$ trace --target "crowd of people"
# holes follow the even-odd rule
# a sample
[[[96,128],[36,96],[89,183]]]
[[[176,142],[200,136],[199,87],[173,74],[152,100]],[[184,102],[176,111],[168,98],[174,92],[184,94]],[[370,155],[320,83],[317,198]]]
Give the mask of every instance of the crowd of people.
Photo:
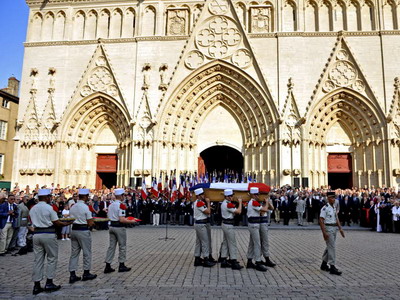
[[[342,225],[368,227],[379,232],[393,232],[400,233],[400,193],[391,188],[378,188],[373,187],[361,189],[335,189],[336,206]],[[157,226],[163,224],[192,226],[194,222],[193,215],[193,200],[189,194],[171,200],[171,195],[166,192],[159,192],[157,196],[149,191],[145,195],[141,190],[126,187],[123,201],[126,205],[126,216],[141,220],[136,224]],[[26,238],[28,234],[29,222],[28,217],[29,211],[37,202],[36,194],[40,187],[37,185],[32,189],[28,186],[21,188],[17,184],[8,194],[5,190],[0,193],[0,256],[18,249],[21,254],[29,250],[29,240],[27,245]],[[329,188],[314,189],[304,188],[293,188],[289,186],[277,187],[272,186],[269,199],[274,208],[268,212],[269,222],[279,224],[288,225],[291,220],[301,226],[318,222],[320,210],[327,202],[326,194]],[[96,224],[96,230],[108,229],[108,223],[100,220],[107,217],[108,206],[115,201],[114,188],[106,189],[90,190],[88,206],[93,216],[99,220]],[[60,217],[68,217],[70,208],[78,199],[77,189],[84,188],[81,185],[63,188],[52,184],[49,188],[52,192],[52,207]],[[211,202],[211,208],[210,221],[211,225],[221,225],[222,220],[220,202]],[[234,216],[234,225],[248,226],[247,213],[247,205],[245,201],[240,214]],[[58,231],[58,239],[69,240],[70,227],[64,227]]]

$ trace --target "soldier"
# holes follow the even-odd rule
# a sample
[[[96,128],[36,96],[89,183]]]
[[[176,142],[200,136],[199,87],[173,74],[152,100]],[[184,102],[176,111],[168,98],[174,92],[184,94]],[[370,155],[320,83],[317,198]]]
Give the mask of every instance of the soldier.
[[[263,203],[262,208],[263,206],[263,210],[261,210],[260,217],[260,226],[261,248],[261,252],[265,259],[264,265],[268,267],[274,267],[277,265],[271,261],[269,257],[269,232],[268,228],[269,218],[267,214],[264,210],[267,209],[267,211],[273,211],[274,209],[274,205],[273,207],[272,201],[267,198]]]
[[[115,253],[117,242],[119,247],[119,255],[118,259],[119,263],[119,267],[118,272],[127,272],[132,269],[125,266],[126,256],[126,240],[127,238],[125,224],[133,224],[137,223],[133,220],[129,220],[125,217],[126,211],[125,213],[126,205],[121,203],[122,198],[124,193],[124,189],[119,188],[114,190],[116,200],[109,206],[108,211],[108,217],[111,223],[109,231],[110,241],[109,247],[107,251],[105,262],[106,266],[103,273],[110,273],[116,270],[110,267]]]
[[[234,228],[234,215],[240,215],[242,210],[242,199],[238,199],[239,204],[238,208],[231,202],[234,194],[232,189],[225,189],[224,194],[225,198],[221,205],[222,224],[223,236],[224,236],[220,251],[221,255],[221,268],[225,268],[230,267],[235,270],[239,270],[243,268],[237,261],[237,246],[235,233]],[[229,253],[230,260],[228,263],[227,259]]]
[[[39,189],[38,194],[39,201],[30,211],[30,218],[34,228],[33,247],[35,257],[32,277],[34,282],[33,294],[35,295],[44,291],[49,292],[58,290],[62,287],[53,283],[58,257],[58,244],[54,225],[59,226],[67,226],[71,224],[71,222],[61,222],[50,204],[50,197],[51,189]],[[43,278],[44,260],[47,255],[47,279],[45,289],[41,288],[40,282]]]
[[[337,231],[338,229],[343,238],[345,237],[344,231],[341,227],[340,223],[335,206],[335,192],[328,192],[328,203],[321,209],[319,221],[323,236],[327,246],[323,254],[321,268],[321,270],[330,271],[330,274],[339,275],[343,274],[335,266],[335,244]]]
[[[210,253],[211,236],[210,231],[209,216],[211,212],[210,200],[204,197],[204,191],[201,187],[195,190],[196,200],[194,204],[194,216],[195,222],[194,226],[196,233],[195,255],[195,259],[194,266],[198,266],[211,267],[215,265],[215,262],[210,260],[212,257]],[[203,260],[201,260],[201,254],[203,254]]]
[[[91,234],[88,228],[94,226],[94,223],[92,215],[87,204],[89,193],[89,189],[79,189],[78,193],[79,199],[76,204],[71,207],[70,212],[70,217],[75,219],[72,226],[71,241],[71,254],[69,264],[69,270],[70,274],[69,283],[73,283],[80,280],[84,281],[96,279],[97,275],[90,273],[91,265]],[[76,276],[76,272],[81,249],[83,253],[83,266],[84,272],[82,278],[80,276]]]
[[[267,268],[263,263],[261,259],[261,245],[260,224],[261,218],[260,213],[269,211],[267,207],[262,207],[260,203],[258,202],[259,198],[259,189],[256,187],[251,187],[250,190],[251,199],[248,204],[248,209],[247,213],[248,219],[248,227],[250,235],[248,250],[247,256],[248,260],[246,268],[254,268],[259,271],[263,272],[267,272]],[[256,263],[255,265],[252,261],[254,257]]]

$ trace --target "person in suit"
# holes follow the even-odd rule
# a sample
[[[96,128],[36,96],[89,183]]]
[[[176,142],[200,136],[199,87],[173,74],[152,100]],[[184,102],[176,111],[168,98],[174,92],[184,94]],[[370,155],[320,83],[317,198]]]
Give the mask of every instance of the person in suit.
[[[15,195],[10,194],[7,199],[4,203],[0,205],[0,230],[1,228],[0,237],[0,256],[4,256],[13,235],[14,229],[17,225],[18,212],[18,208],[15,202]]]
[[[314,202],[315,202],[311,194],[307,193],[306,196],[305,203],[306,201],[306,206],[307,222],[311,224],[314,222],[314,213],[315,215],[314,208]]]
[[[303,226],[303,216],[305,211],[306,203],[304,199],[304,196],[301,192],[298,197],[294,200],[294,202],[296,205],[296,209],[298,224],[298,226]]]
[[[281,215],[284,221],[284,225],[289,225],[290,213],[290,204],[287,196],[283,193],[282,194],[280,199],[281,201]]]
[[[349,227],[350,225],[352,210],[352,203],[348,195],[345,195],[339,203],[340,204],[340,208],[339,213],[341,223],[342,221],[342,226],[344,226],[346,222]]]

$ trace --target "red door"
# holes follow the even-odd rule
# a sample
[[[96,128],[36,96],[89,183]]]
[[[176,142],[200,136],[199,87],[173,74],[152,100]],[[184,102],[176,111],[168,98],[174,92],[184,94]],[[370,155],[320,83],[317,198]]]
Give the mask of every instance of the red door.
[[[328,154],[328,183],[332,189],[342,188],[343,189],[348,188],[352,188],[352,159],[351,154],[347,153],[337,153],[333,154]]]
[[[116,185],[117,162],[118,160],[116,154],[97,154],[96,181],[96,189],[101,189],[105,187],[110,188]]]

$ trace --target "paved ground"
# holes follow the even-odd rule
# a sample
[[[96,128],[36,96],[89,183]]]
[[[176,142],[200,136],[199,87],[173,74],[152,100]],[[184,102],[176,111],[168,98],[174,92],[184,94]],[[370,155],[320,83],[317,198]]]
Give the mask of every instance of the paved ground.
[[[400,299],[400,268],[399,255],[400,235],[380,233],[348,229],[346,239],[338,238],[337,265],[343,272],[342,276],[334,276],[319,270],[320,260],[324,245],[320,231],[311,228],[299,230],[273,228],[270,232],[271,256],[278,266],[265,273],[244,269],[237,271],[216,266],[210,269],[193,266],[194,229],[187,227],[171,227],[168,235],[176,240],[159,240],[165,236],[165,228],[159,227],[143,226],[128,229],[129,247],[127,265],[134,268],[130,273],[121,273],[103,274],[105,252],[108,246],[108,232],[100,231],[93,233],[93,272],[98,274],[98,279],[87,282],[78,282],[72,285],[68,284],[67,266],[70,252],[70,241],[60,241],[59,262],[55,282],[63,286],[60,291],[50,294],[40,294],[34,298],[31,294],[32,289],[31,276],[33,253],[20,257],[12,256],[0,257],[0,299],[27,299],[31,298],[44,299],[122,299],[225,299],[229,298],[256,299]],[[248,231],[244,228],[238,228],[237,237],[241,263],[245,263],[248,238]],[[214,257],[221,242],[222,230],[215,226],[212,230]]]

